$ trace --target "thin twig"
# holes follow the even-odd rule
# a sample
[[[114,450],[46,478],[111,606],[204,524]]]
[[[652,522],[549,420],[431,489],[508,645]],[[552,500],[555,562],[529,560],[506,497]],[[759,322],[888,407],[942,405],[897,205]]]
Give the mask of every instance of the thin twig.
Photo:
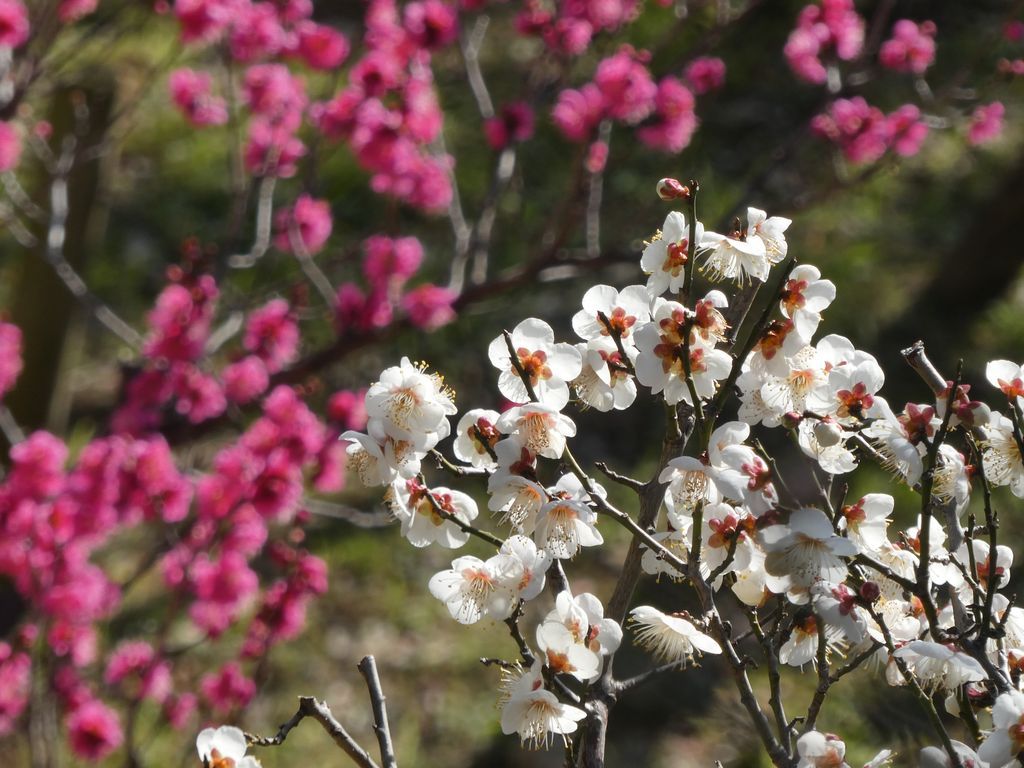
[[[380,768],[369,755],[349,734],[341,724],[335,719],[326,703],[319,701],[312,697],[300,697],[299,709],[291,719],[280,726],[278,733],[271,737],[262,737],[247,733],[245,735],[248,745],[255,747],[266,747],[277,746],[283,743],[289,734],[304,718],[309,717],[317,721],[340,748],[361,768]]]
[[[365,681],[369,692],[374,716],[374,729],[379,745],[383,768],[398,768],[387,717],[386,704],[386,698],[383,692],[374,657],[369,655],[363,658],[357,666]]]
[[[74,164],[77,141],[71,136],[65,138],[50,189],[50,218],[48,224],[44,257],[58,277],[72,294],[92,315],[125,343],[135,349],[142,347],[142,337],[91,291],[79,274],[64,256],[64,247],[67,233],[68,205],[68,177]]]

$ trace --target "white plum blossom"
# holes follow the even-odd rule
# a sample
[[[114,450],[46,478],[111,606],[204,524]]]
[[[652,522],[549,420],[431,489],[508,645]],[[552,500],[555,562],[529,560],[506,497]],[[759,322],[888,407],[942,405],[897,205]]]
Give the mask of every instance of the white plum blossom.
[[[260,768],[260,763],[255,757],[246,756],[247,742],[242,730],[233,726],[221,726],[217,728],[206,728],[199,733],[196,740],[196,746],[201,762],[210,768]]]
[[[537,545],[544,548],[556,559],[572,559],[581,547],[597,546],[605,542],[597,527],[597,514],[584,502],[571,499],[555,498],[542,506],[537,518],[534,536]]]
[[[1000,390],[1011,402],[1015,400],[1019,406],[1024,407],[1024,367],[1006,360],[996,360],[988,363],[986,367],[986,378],[992,385]]]
[[[788,638],[779,649],[779,661],[784,664],[796,667],[801,667],[808,663],[815,664],[819,646],[818,621],[813,614],[808,614],[802,618],[795,621]]]
[[[635,366],[637,379],[655,394],[662,393],[667,403],[671,405],[683,401],[692,404],[692,397],[686,381],[686,368],[688,364],[696,396],[702,399],[711,397],[715,392],[715,382],[727,377],[732,365],[732,358],[724,351],[690,343],[688,353],[685,338],[689,335],[687,311],[680,303],[665,301],[656,309],[653,321],[639,329],[635,336],[639,353]]]
[[[857,547],[853,542],[836,534],[827,516],[820,510],[808,507],[796,510],[790,517],[788,524],[769,526],[760,533],[767,554],[765,566],[770,574],[788,579],[792,587],[806,589],[818,581],[841,583],[847,575],[847,567],[843,557],[851,557],[857,554]]]
[[[473,624],[485,617],[500,620],[510,615],[515,604],[513,590],[502,572],[505,562],[496,556],[484,561],[472,556],[463,556],[453,561],[451,569],[437,573],[429,581],[428,588],[431,594],[446,605],[452,617],[461,624]]]
[[[625,347],[627,359],[623,360],[622,356],[612,339],[597,338],[587,343],[577,345],[583,360],[582,372],[572,383],[573,388],[582,403],[599,411],[624,410],[633,403],[637,395],[637,388],[632,376],[628,372],[627,363],[632,366],[637,356],[634,346]]]
[[[591,681],[597,678],[601,671],[602,663],[600,653],[591,649],[583,637],[578,637],[576,632],[561,621],[545,621],[538,625],[536,633],[537,644],[545,657],[544,665],[556,674],[567,674],[583,682]]]
[[[1013,494],[1019,498],[1024,498],[1024,461],[1015,435],[1013,421],[997,412],[993,412],[988,423],[984,428],[986,436],[983,453],[986,476],[991,484],[999,486],[1008,486]]]
[[[532,453],[549,458],[560,458],[565,448],[567,438],[576,435],[576,427],[574,422],[554,407],[539,403],[531,403],[512,408],[503,413],[495,425],[500,432],[506,435],[516,444],[527,449]]]
[[[866,419],[883,416],[883,412],[875,408],[875,396],[884,383],[884,373],[874,358],[869,357],[856,363],[850,363],[831,368],[827,380],[810,392],[806,402],[807,408],[819,414],[833,416],[843,425],[854,426]]]
[[[531,538],[521,535],[512,535],[502,545],[496,558],[500,567],[500,574],[504,582],[510,585],[517,598],[528,601],[537,597],[544,588],[546,577],[546,572],[552,561],[552,557],[547,551],[538,548]]]
[[[613,340],[613,334],[618,335],[627,351],[632,345],[631,338],[636,327],[650,321],[650,297],[645,287],[640,285],[629,286],[619,291],[609,285],[596,285],[587,290],[582,299],[583,308],[572,317],[573,330],[585,341],[593,341],[602,339]],[[608,324],[601,320],[601,313],[607,318]]]
[[[782,261],[788,253],[788,244],[785,238],[785,233],[793,221],[787,218],[778,216],[768,217],[765,211],[752,207],[748,207],[747,215],[748,223],[746,235],[748,240],[758,238],[764,242],[767,256],[771,264],[776,264]]]
[[[978,757],[994,768],[1001,768],[1015,762],[1016,757],[1024,750],[1024,693],[1014,690],[999,694],[992,709],[993,730],[981,745],[978,751]]]
[[[587,717],[585,710],[570,705],[561,703],[553,693],[545,689],[539,658],[532,669],[509,681],[507,687],[507,699],[502,707],[501,720],[502,732],[506,734],[518,733],[522,744],[535,749],[548,746],[554,737],[561,736],[563,740],[577,729],[578,723]]]
[[[382,372],[379,380],[370,386],[365,397],[366,412],[370,419],[379,423],[384,435],[398,441],[409,442],[423,451],[431,435],[443,431],[447,436],[449,428],[445,418],[457,412],[451,397],[440,376],[425,373],[424,368],[415,366],[404,356],[399,366],[389,367]]]
[[[519,365],[539,401],[557,411],[562,409],[569,401],[569,390],[568,383],[580,374],[582,363],[580,353],[573,345],[564,342],[555,343],[554,332],[548,324],[536,318],[528,318],[517,325],[510,335]],[[500,372],[498,384],[499,391],[514,403],[527,403],[530,399],[526,386],[514,364],[505,339],[503,335],[493,339],[488,348],[488,355],[491,362]]]
[[[881,416],[862,431],[864,435],[873,438],[875,446],[885,459],[887,467],[903,477],[909,486],[918,482],[923,471],[924,440],[930,439],[940,424],[932,407],[907,403],[904,413],[897,418],[882,397],[875,397],[875,404],[880,410]]]
[[[490,469],[497,466],[497,462],[492,458],[491,453],[500,438],[495,426],[500,414],[496,411],[485,409],[474,409],[465,413],[459,421],[456,428],[456,438],[453,444],[453,452],[458,459],[479,468]]]
[[[612,619],[604,617],[604,609],[602,603],[592,594],[584,593],[574,597],[567,591],[561,591],[556,598],[555,608],[545,618],[543,624],[554,622],[563,625],[570,633],[576,642],[587,647],[590,651],[601,656],[612,654],[619,648],[622,638],[622,630],[618,623]]]
[[[378,441],[366,434],[350,430],[342,434],[339,439],[347,442],[346,451],[346,468],[348,472],[356,474],[365,486],[370,487],[386,485],[390,483],[397,477],[398,473],[385,458],[384,449]]]
[[[467,524],[477,517],[478,509],[472,498],[463,492],[441,487],[429,489],[416,480],[403,480],[399,479],[390,486],[389,500],[392,511],[401,524],[401,531],[414,547],[426,547],[433,543],[449,549],[459,548],[467,542],[470,534],[459,527],[457,523],[441,514],[443,512]]]
[[[836,298],[836,287],[830,280],[821,280],[821,273],[815,266],[804,264],[795,267],[790,273],[782,292],[780,303],[780,309],[785,316],[792,320],[797,331],[802,337],[809,338],[814,334],[821,320],[821,314]]]
[[[778,217],[767,218],[765,212],[755,208],[748,208],[748,226],[734,231],[727,235],[711,232],[706,232],[705,239],[712,247],[704,263],[704,269],[712,280],[731,279],[743,286],[750,277],[764,283],[772,265],[784,257],[788,247],[783,234],[791,221]]]
[[[537,483],[525,477],[514,475],[499,476],[495,474],[489,479],[488,490],[491,495],[487,506],[491,511],[504,513],[500,521],[509,523],[513,529],[521,533],[531,534],[536,526],[536,519],[541,509],[548,499],[545,489]]]
[[[903,659],[910,671],[926,690],[934,690],[938,689],[953,690],[966,683],[984,681],[987,677],[980,663],[969,655],[943,644],[924,640],[912,640],[894,651],[894,657]],[[890,684],[901,685],[905,683],[903,677],[892,668],[888,673]]]
[[[667,663],[685,663],[692,660],[695,654],[703,653],[718,654],[722,652],[721,646],[710,636],[702,632],[689,620],[681,615],[664,613],[650,606],[637,606],[630,611],[630,619],[636,634],[636,643],[651,652],[653,656]]]
[[[861,552],[873,555],[878,552],[888,543],[887,527],[896,502],[891,495],[879,493],[872,493],[866,495],[853,504],[844,506],[837,526],[857,545]]]
[[[692,519],[684,518],[687,522],[686,528],[652,534],[653,539],[683,562],[687,562],[691,541]],[[665,575],[674,581],[679,581],[686,578],[686,574],[682,573],[662,556],[660,551],[648,548],[645,543],[641,564],[642,570],[647,574],[658,577]]]
[[[796,768],[850,768],[845,761],[846,744],[834,734],[824,734],[817,731],[808,731],[797,740],[797,749],[800,759]]]
[[[641,268],[649,277],[646,289],[651,297],[662,296],[666,291],[677,293],[683,288],[691,234],[685,216],[678,212],[670,212],[667,216],[660,232],[647,245],[642,255],[640,264]],[[695,226],[695,253],[707,247],[709,233],[705,234],[703,224],[698,221]]]
[[[693,317],[693,331],[691,337],[691,343],[711,347],[727,339],[728,324],[720,309],[728,308],[728,299],[721,291],[713,290],[708,292],[704,298],[697,301],[694,308]]]

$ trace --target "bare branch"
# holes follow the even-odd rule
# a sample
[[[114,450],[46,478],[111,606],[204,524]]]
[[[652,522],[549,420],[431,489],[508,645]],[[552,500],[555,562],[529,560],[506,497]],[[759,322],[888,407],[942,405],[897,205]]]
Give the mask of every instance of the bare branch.
[[[374,714],[374,730],[378,740],[383,768],[397,768],[397,761],[395,755],[386,712],[386,698],[383,692],[374,657],[369,655],[363,658],[357,666],[367,685]]]
[[[280,726],[278,733],[271,737],[262,737],[246,733],[246,739],[251,747],[266,747],[277,746],[283,743],[291,731],[306,717],[316,720],[340,748],[361,768],[380,768],[369,755],[350,735],[341,724],[335,719],[326,703],[319,701],[312,697],[300,697],[299,709],[291,719]]]

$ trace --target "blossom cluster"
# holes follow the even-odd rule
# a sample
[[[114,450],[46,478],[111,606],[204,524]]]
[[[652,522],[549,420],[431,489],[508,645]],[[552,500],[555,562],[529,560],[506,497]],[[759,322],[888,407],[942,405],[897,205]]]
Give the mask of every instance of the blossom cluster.
[[[565,568],[588,548],[602,546],[601,519],[616,519],[642,538],[642,571],[731,597],[752,616],[772,605],[786,607],[786,624],[774,652],[783,668],[828,665],[835,656],[876,662],[888,683],[946,697],[946,708],[956,715],[965,701],[979,712],[997,695],[993,734],[977,749],[957,743],[958,754],[998,767],[1010,763],[1023,746],[1017,736],[1024,698],[1017,690],[1024,657],[1023,613],[1004,594],[1014,553],[964,518],[976,477],[1024,498],[1024,465],[1020,433],[1024,403],[1024,366],[1003,359],[989,363],[985,377],[1006,398],[1007,416],[972,398],[968,384],[947,382],[932,401],[893,409],[880,393],[886,378],[877,360],[840,335],[815,336],[837,289],[811,264],[796,265],[785,236],[791,222],[750,207],[746,223],[723,235],[709,231],[694,217],[696,188],[666,178],[657,186],[662,199],[691,201],[689,213],[672,211],[640,256],[647,285],[591,287],[571,323],[581,342],[560,342],[545,321],[530,317],[492,341],[488,350],[506,410],[469,409],[450,427],[457,408],[441,377],[407,361],[384,371],[366,393],[367,433],[347,433],[349,465],[367,485],[384,486],[392,510],[411,545],[462,548],[475,536],[497,550],[486,559],[464,554],[430,579],[428,590],[460,624],[503,620],[519,643],[520,659],[503,663],[501,728],[534,747],[573,738],[588,713],[581,706],[629,635],[594,593],[572,593]],[[569,447],[577,428],[567,409],[626,410],[644,393],[691,417],[689,430],[697,448],[667,459],[655,479],[664,489],[661,514],[646,534],[608,502],[608,493],[578,464]],[[829,478],[850,474],[864,459],[876,462],[926,499],[915,523],[896,532],[894,496],[880,491],[837,502],[825,488],[815,500],[794,497],[754,436],[754,428],[780,428]],[[627,610],[633,643],[674,668],[736,647],[712,602],[703,602],[704,615],[640,604]],[[725,314],[729,286],[765,283],[777,273],[777,303],[753,331],[744,355],[736,356]],[[427,485],[427,454],[456,476],[486,475],[487,507],[497,518],[500,536],[481,530],[477,502],[465,492]],[[810,728],[799,737],[792,758],[804,767],[845,765],[842,739]],[[517,633],[526,603],[541,601],[547,584],[554,604],[536,626],[533,644]],[[692,288],[695,273],[718,285],[699,299]],[[721,419],[723,398],[736,394],[737,419]],[[456,465],[438,453],[438,445],[451,434]],[[887,765],[893,753],[883,749],[868,765]],[[965,629],[963,614],[969,605],[977,623]]]

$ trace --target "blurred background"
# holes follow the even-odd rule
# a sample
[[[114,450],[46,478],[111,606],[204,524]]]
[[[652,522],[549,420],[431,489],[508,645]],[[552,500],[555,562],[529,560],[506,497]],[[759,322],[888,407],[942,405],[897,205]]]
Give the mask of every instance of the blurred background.
[[[527,316],[543,317],[563,340],[573,340],[569,321],[589,285],[643,283],[638,254],[671,208],[653,193],[658,178],[700,179],[699,214],[707,227],[724,232],[749,204],[792,219],[789,251],[836,283],[839,292],[818,333],[843,333],[878,358],[888,376],[883,393],[893,405],[930,399],[928,391],[899,357],[899,350],[922,338],[936,366],[949,378],[962,357],[965,380],[991,400],[982,372],[988,359],[1024,360],[1024,285],[1021,280],[1024,177],[1021,84],[998,63],[1024,54],[1011,32],[1024,16],[1017,2],[857,2],[856,9],[886,37],[895,19],[935,22],[937,56],[925,79],[884,72],[866,59],[853,69],[861,75],[833,92],[796,80],[782,52],[804,3],[798,2],[645,4],[637,20],[570,60],[538,63],[542,42],[513,32],[519,3],[492,4],[461,19],[463,40],[488,16],[478,60],[496,105],[521,99],[527,83],[537,103],[535,136],[519,146],[515,167],[496,202],[492,185],[500,154],[485,139],[483,120],[467,83],[464,46],[437,50],[431,64],[460,203],[470,221],[493,201],[490,275],[510,274],[556,244],[544,268],[462,302],[454,322],[429,332],[400,324],[374,335],[299,382],[321,408],[328,392],[364,387],[404,355],[443,371],[461,410],[502,405],[485,351],[490,340]],[[168,72],[209,60],[210,51],[182,45],[173,15],[154,13],[147,3],[111,1],[54,38],[45,79],[18,108],[19,121],[47,120],[58,137],[82,98],[89,103],[89,131],[102,139],[102,155],[71,177],[67,255],[96,295],[139,331],[168,274],[193,237],[217,264],[252,238],[253,192],[240,213],[228,126],[193,130],[168,98]],[[408,766],[560,766],[561,750],[525,753],[498,728],[497,669],[481,667],[479,657],[515,654],[505,626],[458,626],[426,591],[428,578],[451,563],[448,550],[413,550],[393,526],[365,528],[331,515],[330,509],[381,510],[379,489],[363,490],[353,477],[306,526],[306,546],[329,564],[329,591],[312,605],[306,631],[258,663],[256,699],[233,719],[246,730],[267,734],[293,714],[297,695],[322,697],[364,745],[373,745],[368,702],[354,664],[368,652],[378,659],[400,762]],[[6,403],[24,429],[47,428],[78,447],[104,431],[137,359],[70,296],[35,247],[6,226],[0,229],[0,309],[25,332],[25,370]],[[698,130],[681,153],[654,152],[619,125],[607,131],[608,162],[600,178],[597,252],[577,172],[587,145],[568,141],[549,119],[558,91],[587,82],[597,62],[625,44],[651,51],[651,72],[676,73],[698,55],[717,55],[728,67],[724,86],[697,99]],[[609,735],[608,765],[767,765],[723,666],[708,658],[698,667],[640,688],[615,708]],[[368,175],[345,147],[314,138],[296,176],[279,180],[276,194],[287,200],[304,191],[329,201],[335,228],[317,263],[334,285],[359,276],[362,241],[374,234],[419,237],[427,254],[422,276],[446,284],[455,242],[450,216],[425,213],[368,191]],[[888,745],[907,756],[926,741],[924,721],[907,693],[879,684],[877,670],[861,670],[842,683],[826,703],[818,728],[843,735],[854,765]],[[888,113],[907,102],[918,104],[932,127],[919,153],[857,165],[808,127],[833,98],[857,94]],[[580,413],[576,454],[646,480],[655,463],[663,423],[657,405],[642,400],[625,414]],[[222,316],[305,290],[292,258],[272,250],[251,269],[218,268]],[[579,556],[568,569],[573,588],[607,599],[628,541],[618,530],[605,530],[608,546]],[[145,634],[166,608],[161,580],[153,573],[134,588],[101,642]],[[258,752],[266,768],[344,763],[320,729],[304,723],[282,748]],[[192,759],[193,730],[173,731],[145,706],[138,713],[146,747],[143,765],[175,765]],[[234,413],[228,423],[187,436],[175,446],[183,463],[201,467],[246,419]],[[334,338],[332,310],[313,293],[299,312],[304,354]],[[1006,109],[1002,134],[979,147],[968,143],[966,113],[997,98]],[[356,48],[362,34],[363,3],[316,3],[314,19],[344,32]],[[110,573],[126,573],[154,531],[132,531],[96,555]],[[209,648],[197,647],[179,669],[196,679],[233,656],[231,637]],[[47,207],[47,171],[28,155],[17,174],[26,196]],[[641,603],[684,607],[685,588],[647,580],[640,585]],[[303,73],[311,100],[328,100],[347,76],[341,70]],[[779,444],[781,469],[798,494],[813,482],[803,460]],[[886,477],[866,466],[849,478],[848,497],[893,488]],[[808,669],[784,678],[787,699],[809,701],[816,680]],[[16,734],[0,743],[0,763],[27,766],[26,744]],[[1007,539],[1017,538],[1019,502],[1000,495]],[[627,648],[617,666],[622,674],[644,670],[647,660]],[[458,485],[485,505],[484,482],[470,479]],[[909,521],[917,510],[897,493],[897,520]],[[613,497],[627,508],[632,501],[610,486]],[[451,480],[431,470],[438,485]]]

